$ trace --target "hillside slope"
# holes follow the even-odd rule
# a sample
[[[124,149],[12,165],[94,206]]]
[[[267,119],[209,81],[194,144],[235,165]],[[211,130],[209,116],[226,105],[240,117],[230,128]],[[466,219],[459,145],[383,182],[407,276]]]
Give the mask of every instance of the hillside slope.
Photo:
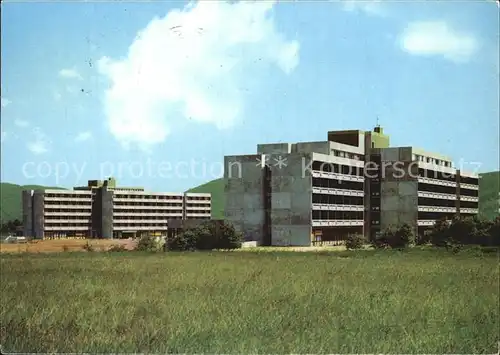
[[[217,219],[224,219],[224,182],[222,178],[219,179],[216,179],[188,190],[187,192],[202,193],[212,193],[212,218]]]
[[[8,183],[0,183],[0,223],[4,223],[10,220],[16,220],[14,219],[22,220],[22,191],[28,189],[61,189],[63,188],[40,186],[42,185],[20,185]]]
[[[479,194],[479,212],[482,217],[489,219],[493,219],[500,214],[498,212],[500,205],[499,206],[500,190],[500,171],[495,171],[481,174]]]

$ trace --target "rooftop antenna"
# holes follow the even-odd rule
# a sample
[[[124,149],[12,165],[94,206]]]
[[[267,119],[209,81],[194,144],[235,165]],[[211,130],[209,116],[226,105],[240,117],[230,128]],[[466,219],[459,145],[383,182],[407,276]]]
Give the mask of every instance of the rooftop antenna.
[[[376,127],[380,127],[379,122],[379,117],[377,114],[376,119]]]

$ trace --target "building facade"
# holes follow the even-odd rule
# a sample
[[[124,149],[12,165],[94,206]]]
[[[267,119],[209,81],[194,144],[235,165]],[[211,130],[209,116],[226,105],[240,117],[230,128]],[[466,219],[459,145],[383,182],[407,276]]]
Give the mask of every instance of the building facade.
[[[422,233],[439,218],[460,215],[473,215],[478,213],[478,175],[456,170],[449,158],[411,147],[390,147],[389,138],[379,126],[370,132],[355,130],[328,132],[328,141],[296,143],[262,144],[257,146],[257,154],[233,156],[226,156],[224,161],[225,199],[225,218],[244,234],[246,241],[256,241],[263,245],[310,245],[315,234],[323,240],[341,240],[351,233],[361,233],[371,239],[383,229],[407,223],[414,227],[415,233]]]
[[[116,187],[116,181],[112,178],[103,181],[95,180],[89,181],[87,186],[81,187],[76,187],[72,190],[29,190],[23,191],[23,228],[25,236],[37,238],[58,237],[120,238],[150,234],[158,236],[166,236],[168,228],[168,220],[182,219],[195,219],[202,220],[211,218],[211,195],[203,193],[155,193],[147,192],[143,188],[123,187]]]

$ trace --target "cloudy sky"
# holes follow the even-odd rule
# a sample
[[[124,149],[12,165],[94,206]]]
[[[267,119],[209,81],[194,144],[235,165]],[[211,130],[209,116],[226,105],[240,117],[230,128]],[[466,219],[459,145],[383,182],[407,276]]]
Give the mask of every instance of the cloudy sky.
[[[253,154],[258,143],[313,141],[326,140],[326,131],[338,129],[371,129],[379,119],[395,146],[414,146],[452,156],[456,165],[468,170],[497,170],[499,153],[498,66],[498,6],[494,1],[446,2],[390,2],[380,1],[294,2],[159,2],[18,3],[8,0],[2,4],[1,39],[1,180],[22,184],[34,183],[69,187],[84,184],[86,180],[113,175],[124,185],[142,185],[156,191],[181,191],[220,176],[223,155]]]

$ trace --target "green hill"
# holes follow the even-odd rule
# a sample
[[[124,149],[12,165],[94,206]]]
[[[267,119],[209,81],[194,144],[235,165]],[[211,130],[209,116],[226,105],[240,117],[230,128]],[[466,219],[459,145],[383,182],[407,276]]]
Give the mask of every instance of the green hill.
[[[212,218],[217,219],[224,219],[224,182],[222,178],[219,179],[216,179],[188,190],[187,192],[202,193],[212,193]]]
[[[0,220],[2,224],[10,220],[16,220],[14,219],[22,220],[22,199],[21,195],[23,190],[34,189],[61,189],[63,188],[40,186],[42,185],[20,185],[8,183],[0,183]]]
[[[481,174],[479,194],[479,212],[482,217],[489,219],[493,219],[499,215],[499,211],[500,203],[499,205],[500,193],[500,171],[495,171]]]

